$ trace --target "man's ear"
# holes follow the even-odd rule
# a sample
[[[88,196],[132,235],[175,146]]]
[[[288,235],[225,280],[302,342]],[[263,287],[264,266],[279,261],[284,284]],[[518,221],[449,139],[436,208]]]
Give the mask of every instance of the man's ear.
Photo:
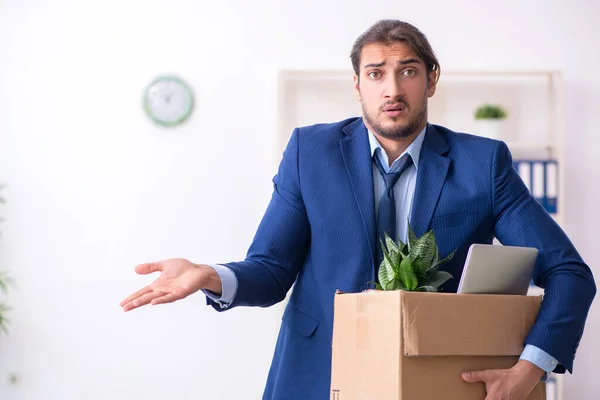
[[[437,78],[437,71],[430,71],[428,77],[428,89],[427,91],[428,97],[432,97],[435,93],[437,85],[436,76]]]
[[[354,83],[353,85],[355,96],[358,101],[361,101],[361,99],[359,85],[359,77],[355,74],[353,78]]]

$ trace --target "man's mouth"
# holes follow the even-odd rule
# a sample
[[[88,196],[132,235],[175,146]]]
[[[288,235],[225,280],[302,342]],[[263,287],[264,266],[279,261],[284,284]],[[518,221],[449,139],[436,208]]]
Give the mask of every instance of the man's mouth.
[[[397,104],[395,105],[389,105],[383,108],[383,112],[389,117],[394,118],[399,116],[405,111],[405,107],[403,105]]]

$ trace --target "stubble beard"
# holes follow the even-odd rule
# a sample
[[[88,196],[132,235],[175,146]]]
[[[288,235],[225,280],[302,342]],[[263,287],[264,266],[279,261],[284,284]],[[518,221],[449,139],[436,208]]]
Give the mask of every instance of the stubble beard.
[[[417,130],[421,129],[427,118],[427,97],[426,97],[416,115],[409,117],[409,120],[404,124],[385,127],[380,124],[379,120],[380,119],[368,112],[363,102],[361,101],[362,114],[364,119],[374,132],[384,138],[393,140],[405,138],[415,134]],[[401,100],[400,102],[405,108],[406,113],[410,111],[406,102]],[[388,104],[386,103],[379,108],[379,115],[383,115],[383,108]]]

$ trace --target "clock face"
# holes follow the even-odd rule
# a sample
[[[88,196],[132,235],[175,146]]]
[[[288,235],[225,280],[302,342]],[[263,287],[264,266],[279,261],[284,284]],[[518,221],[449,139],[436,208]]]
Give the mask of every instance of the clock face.
[[[157,123],[164,126],[173,126],[181,124],[190,116],[194,103],[193,94],[190,88],[182,79],[172,76],[161,76],[152,82],[148,87],[144,96],[144,108],[149,117]]]

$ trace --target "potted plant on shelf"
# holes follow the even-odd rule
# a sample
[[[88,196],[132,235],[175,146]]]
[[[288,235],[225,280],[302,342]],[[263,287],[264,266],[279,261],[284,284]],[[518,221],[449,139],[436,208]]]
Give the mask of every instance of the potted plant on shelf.
[[[438,270],[439,265],[452,259],[456,250],[445,258],[441,260],[434,234],[432,230],[417,238],[410,224],[408,224],[408,241],[406,245],[398,239],[396,243],[386,234],[386,243],[381,242],[384,258],[379,268],[378,277],[380,283],[372,282],[378,290],[397,290],[414,291],[437,292],[441,290],[443,284],[454,277],[450,273]]]
[[[507,116],[507,112],[499,105],[485,104],[476,109],[474,116],[478,126],[477,131],[478,135],[494,139],[500,139],[501,126],[502,122]]]

